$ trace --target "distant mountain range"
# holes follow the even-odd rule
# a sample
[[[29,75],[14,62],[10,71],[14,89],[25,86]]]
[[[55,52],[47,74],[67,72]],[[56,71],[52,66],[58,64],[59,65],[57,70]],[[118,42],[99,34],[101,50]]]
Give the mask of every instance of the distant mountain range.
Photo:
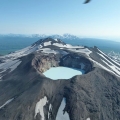
[[[73,35],[69,34],[57,35],[59,34],[52,35],[38,34],[32,34],[28,35],[22,34],[0,34],[0,37],[31,37],[36,38],[34,37],[41,38],[45,38],[49,37],[56,38],[65,39],[63,38],[70,39],[72,40],[73,39],[80,39],[80,37]]]
[[[104,40],[113,41],[120,42],[120,38],[119,37],[115,38],[116,37],[112,38],[114,37],[109,38],[111,37],[90,37],[80,36],[74,35],[67,33],[61,35],[57,34],[52,34],[54,35],[50,34],[52,35],[40,34],[0,34],[0,37],[22,37],[37,38],[45,38],[50,37],[54,38],[65,39],[73,40],[76,39],[74,40],[79,39],[93,39]]]
[[[91,47],[96,46],[98,47],[106,53],[109,54],[109,57],[113,58],[117,61],[120,62],[120,42],[116,42],[111,40],[112,41],[108,40],[92,38],[84,38],[69,34],[57,35],[58,34],[53,35],[37,34],[26,35],[20,34],[10,34],[2,35],[1,33],[0,38],[0,54],[3,55],[1,54],[6,54],[12,52],[16,50],[21,49],[27,46],[28,46],[39,39],[43,39],[49,37],[51,37],[55,39],[57,38],[61,39],[65,42],[73,45],[80,45],[87,46]],[[112,53],[111,55],[111,51],[113,51]],[[9,47],[8,45],[9,43]]]

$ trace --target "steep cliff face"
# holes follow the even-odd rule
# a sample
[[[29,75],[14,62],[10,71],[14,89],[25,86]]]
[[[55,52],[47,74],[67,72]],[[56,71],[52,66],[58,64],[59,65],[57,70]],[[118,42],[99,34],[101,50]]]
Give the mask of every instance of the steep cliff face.
[[[27,48],[8,55],[9,56],[1,56],[0,59],[2,62],[0,65],[0,120],[60,120],[64,118],[59,115],[59,111],[63,111],[65,120],[120,120],[120,77],[119,71],[120,65],[112,60],[101,51],[97,48],[89,48],[81,46],[73,46],[66,44],[59,40],[55,39],[48,38],[44,40],[40,40]],[[42,73],[51,68],[52,67],[56,67],[59,66],[63,66],[81,69],[85,71],[85,75],[79,75],[75,76],[70,79],[66,80],[59,80],[61,79],[55,81],[45,77]]]
[[[84,73],[86,73],[90,72],[93,68],[93,66],[92,62],[89,62],[91,61],[87,59],[83,56],[78,54],[72,53],[69,54],[63,57],[62,58],[60,62],[61,67],[62,66],[74,68],[80,69],[84,71],[86,72]]]
[[[52,67],[56,67],[59,66],[59,61],[54,54],[48,55],[46,55],[42,54],[44,55],[38,54],[40,55],[36,55],[34,59],[32,60],[32,64],[37,71],[41,73],[45,72],[46,71]]]

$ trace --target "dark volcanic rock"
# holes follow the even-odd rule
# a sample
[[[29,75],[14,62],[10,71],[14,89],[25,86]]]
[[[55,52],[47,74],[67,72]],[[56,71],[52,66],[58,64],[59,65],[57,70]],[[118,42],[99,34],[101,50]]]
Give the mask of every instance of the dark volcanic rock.
[[[89,118],[93,120],[115,120],[113,119],[119,120],[120,116],[120,93],[119,89],[120,85],[120,80],[114,76],[109,74],[108,72],[96,68],[91,72],[85,75],[75,77],[70,80],[72,84],[72,85],[66,88],[66,92],[67,92],[66,96],[68,97],[68,107],[69,115],[71,116],[71,120],[79,119],[82,120]],[[117,85],[117,87],[114,86]],[[72,109],[71,107],[72,105]]]

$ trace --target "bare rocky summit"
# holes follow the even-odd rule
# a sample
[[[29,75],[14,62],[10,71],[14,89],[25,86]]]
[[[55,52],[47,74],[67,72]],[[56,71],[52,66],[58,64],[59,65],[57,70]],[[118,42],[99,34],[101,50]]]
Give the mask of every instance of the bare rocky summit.
[[[63,99],[65,99],[65,104],[63,111],[64,113],[69,115],[69,120],[120,120],[120,64],[116,62],[110,58],[100,50],[97,47],[91,48],[84,46],[74,46],[67,44],[63,42],[59,39],[45,38],[40,40],[28,47],[18,51],[9,54],[4,56],[0,56],[0,120],[55,120]],[[62,66],[80,69],[85,71],[85,74],[75,76],[70,79],[66,80],[63,79],[55,80],[50,79],[44,76],[43,73],[52,67],[57,67]]]

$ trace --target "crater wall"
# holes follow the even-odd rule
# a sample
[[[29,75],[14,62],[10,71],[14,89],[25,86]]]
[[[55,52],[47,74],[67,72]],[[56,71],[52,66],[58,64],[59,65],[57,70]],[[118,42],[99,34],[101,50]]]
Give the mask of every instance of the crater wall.
[[[52,67],[59,67],[57,66],[68,67],[78,69],[80,69],[86,72],[85,73],[85,74],[91,71],[93,67],[92,63],[87,59],[83,56],[80,56],[76,54],[73,55],[72,53],[64,56],[52,54],[47,55],[43,54],[36,55],[32,61],[32,64],[35,69],[40,73],[43,73]]]

